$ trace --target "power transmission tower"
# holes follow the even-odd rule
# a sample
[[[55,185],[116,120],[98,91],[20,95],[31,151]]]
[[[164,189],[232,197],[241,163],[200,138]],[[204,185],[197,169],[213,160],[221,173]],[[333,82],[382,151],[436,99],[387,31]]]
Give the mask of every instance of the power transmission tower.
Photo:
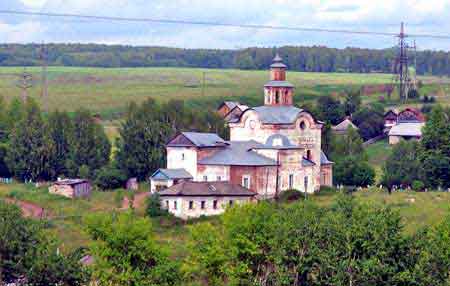
[[[47,60],[47,50],[44,44],[43,43],[40,52],[40,56],[42,67],[42,76],[41,74],[42,80],[42,91],[41,95],[45,111],[48,111],[48,88],[47,69],[48,65]]]
[[[24,103],[27,101],[28,94],[27,90],[32,87],[32,75],[26,71],[25,67],[23,71],[19,76],[19,79],[16,84],[16,86],[22,90],[22,99]]]
[[[406,102],[408,99],[408,94],[411,89],[414,89],[413,81],[411,79],[409,65],[408,50],[410,47],[406,41],[407,35],[404,30],[404,24],[402,21],[400,32],[397,36],[399,38],[398,47],[398,51],[397,56],[395,60],[394,67],[394,84],[398,87],[398,91],[400,99]]]

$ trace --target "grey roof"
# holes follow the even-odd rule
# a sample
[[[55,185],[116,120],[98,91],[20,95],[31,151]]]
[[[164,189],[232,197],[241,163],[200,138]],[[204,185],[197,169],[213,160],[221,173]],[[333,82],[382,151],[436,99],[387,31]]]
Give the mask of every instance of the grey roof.
[[[59,180],[54,183],[54,184],[59,185],[75,185],[84,183],[88,183],[90,182],[86,179],[62,179],[64,180]]]
[[[425,123],[419,122],[403,122],[395,125],[391,128],[389,132],[389,136],[409,136],[418,137],[422,136],[422,132],[421,130]]]
[[[303,149],[303,148],[297,145],[292,144],[289,139],[285,136],[281,134],[274,134],[270,136],[269,136],[265,143],[255,147],[254,149]]]
[[[315,166],[316,164],[312,161],[306,158],[303,158],[302,161],[302,166],[304,167]]]
[[[218,136],[217,134],[213,133],[188,132],[182,132],[183,135],[187,138],[195,145],[198,147],[214,147],[218,145],[218,143],[221,144],[226,144],[225,140]]]
[[[230,182],[183,182],[172,186],[165,190],[159,192],[160,197],[169,196],[246,196],[251,197],[257,194],[239,185],[228,183]]]
[[[224,165],[247,166],[275,166],[278,164],[273,160],[257,153],[251,150],[262,146],[261,144],[253,140],[249,141],[229,141],[228,146],[221,150],[208,157],[201,159],[197,164],[206,165]]]
[[[229,101],[224,101],[222,105],[223,105],[223,104],[227,106],[231,109],[232,109],[240,104],[239,102]]]
[[[158,179],[162,180],[169,179],[193,179],[192,175],[187,171],[184,169],[165,169],[159,168],[156,172],[152,174],[151,178],[154,179],[158,180]]]
[[[294,85],[287,81],[281,81],[273,80],[268,82],[263,86],[266,87],[289,87],[293,88],[294,86]]]
[[[269,67],[274,68],[287,68],[287,67],[284,63],[280,62],[276,62],[270,65],[272,66]]]
[[[259,107],[249,108],[257,113],[259,118],[263,124],[290,124],[294,123],[297,118],[298,114],[304,110],[297,108],[293,106],[261,106]]]
[[[332,127],[333,130],[336,131],[345,131],[350,127],[352,127],[354,129],[358,129],[358,127],[354,124],[353,123],[350,119],[347,118],[345,119],[337,125]]]
[[[328,159],[325,153],[321,150],[320,158],[321,162],[321,165],[324,165],[333,164],[333,162],[328,160]]]

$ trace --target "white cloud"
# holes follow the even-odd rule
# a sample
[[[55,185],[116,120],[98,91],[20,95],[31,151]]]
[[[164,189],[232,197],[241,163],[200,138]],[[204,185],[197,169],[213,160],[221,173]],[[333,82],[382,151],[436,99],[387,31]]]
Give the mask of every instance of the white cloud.
[[[450,6],[448,0],[386,0],[382,1],[364,0],[233,0],[170,0],[19,0],[29,9],[49,12],[72,13],[129,17],[166,18],[184,20],[254,24],[368,30],[397,32],[401,21],[407,22],[407,32],[414,33],[422,32],[443,33],[450,30]],[[229,48],[253,46],[272,46],[285,44],[298,45],[325,45],[333,47],[355,46],[381,48],[390,47],[396,42],[393,38],[377,38],[361,36],[265,30],[252,30],[218,27],[207,27],[150,23],[88,22],[81,20],[71,20],[32,18],[19,17],[15,22],[4,22],[3,26],[9,25],[0,36],[0,41],[9,41],[13,39],[23,42],[38,38],[47,42],[92,42],[115,43],[138,45],[167,45],[181,47]],[[448,49],[450,41],[419,39],[418,46],[437,49]],[[23,24],[31,21],[38,23],[40,28]],[[17,29],[26,29],[22,37],[18,36]]]

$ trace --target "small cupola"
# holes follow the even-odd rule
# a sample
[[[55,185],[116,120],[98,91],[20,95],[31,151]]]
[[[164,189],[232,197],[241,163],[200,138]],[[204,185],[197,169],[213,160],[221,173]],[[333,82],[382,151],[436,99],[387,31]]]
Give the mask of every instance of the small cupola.
[[[286,72],[287,68],[279,54],[276,54],[270,67],[270,81],[264,85],[264,89],[265,97],[264,99],[265,105],[274,106],[288,106],[293,104],[293,90],[294,86],[286,81]]]

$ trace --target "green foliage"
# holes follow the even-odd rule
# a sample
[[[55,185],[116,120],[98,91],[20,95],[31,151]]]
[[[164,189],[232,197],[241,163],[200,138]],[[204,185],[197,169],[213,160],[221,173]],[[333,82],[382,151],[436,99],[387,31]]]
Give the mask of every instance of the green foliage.
[[[367,140],[382,134],[384,127],[384,110],[382,106],[374,105],[373,105],[359,109],[354,115],[352,119],[353,119],[353,123],[357,125],[359,129],[359,133],[364,140]]]
[[[153,193],[147,198],[147,202],[146,213],[149,217],[156,217],[163,216],[168,214],[168,212],[161,207],[161,201],[160,197],[158,193]]]
[[[69,157],[66,166],[70,175],[75,176],[80,167],[84,165],[88,167],[90,172],[88,178],[93,177],[93,171],[101,168],[109,163],[111,149],[111,145],[104,131],[103,126],[94,122],[94,120],[89,112],[85,110],[80,110],[75,113],[73,121],[73,132],[69,142],[70,142],[70,148]]]
[[[349,156],[356,157],[364,161],[367,159],[367,156],[364,149],[362,139],[356,130],[350,127],[345,135],[337,136],[334,137],[333,145],[332,149],[331,158],[334,160],[344,157]]]
[[[331,127],[332,127],[330,123],[328,122],[327,122],[322,129],[321,146],[322,151],[326,154],[330,154],[332,152],[333,136]]]
[[[349,156],[336,162],[333,174],[333,179],[336,184],[341,184],[349,186],[358,186],[365,187],[371,185],[375,182],[375,172],[373,168],[365,161],[361,161],[355,157]]]
[[[343,107],[339,101],[330,96],[323,96],[318,99],[317,104],[317,109],[319,114],[319,118],[334,125],[336,125],[342,121],[345,115]]]
[[[305,199],[305,193],[301,192],[297,190],[287,190],[282,192],[281,192],[277,200],[280,202],[290,202]]]
[[[358,90],[347,91],[345,98],[344,105],[344,111],[346,115],[351,115],[357,111],[360,108],[361,104],[361,92]]]
[[[131,104],[128,109],[125,120],[119,131],[120,137],[117,143],[117,148],[116,159],[118,167],[124,171],[128,177],[136,177],[140,180],[146,179],[152,171],[156,170],[164,164],[164,147],[171,133],[169,125],[158,121],[158,106],[155,101],[150,99],[140,107],[135,104]]]
[[[0,178],[8,178],[12,176],[11,172],[8,167],[7,164],[6,160],[8,151],[8,145],[5,143],[0,143]]]
[[[90,173],[91,173],[89,166],[85,165],[81,165],[78,169],[77,173],[75,173],[77,177],[86,179],[90,177]],[[75,169],[76,169],[75,165],[74,168]]]
[[[95,180],[95,184],[100,188],[103,190],[111,190],[124,187],[125,183],[126,183],[127,179],[126,175],[119,169],[113,166],[109,165],[104,167],[103,167],[97,172],[96,173]]]
[[[54,286],[59,285],[68,286],[85,285],[88,277],[81,267],[78,257],[71,255],[66,256],[58,253],[56,244],[48,238],[48,234],[45,234],[41,224],[29,219],[23,218],[20,210],[15,206],[10,205],[0,202],[0,284],[13,282],[23,278],[31,285],[45,285]]]
[[[421,191],[423,190],[425,186],[423,182],[418,180],[414,180],[412,183],[412,189],[416,191]]]
[[[183,101],[176,100],[172,100],[165,104],[161,105],[156,102],[152,99],[149,99],[139,106],[134,103],[129,105],[123,122],[119,130],[120,136],[116,143],[117,147],[116,160],[118,167],[124,171],[128,177],[136,177],[140,180],[145,180],[152,173],[165,164],[165,145],[170,138],[178,132],[189,130],[193,130],[205,132],[215,132],[221,135],[226,134],[225,123],[215,112],[205,111],[196,111],[186,108]]]
[[[387,159],[383,168],[383,174],[382,183],[389,188],[395,185],[399,186],[402,185],[407,186],[411,186],[414,181],[418,179],[419,173],[421,167],[421,163],[418,159],[418,152],[419,146],[417,142],[409,141],[403,141],[394,146],[390,155]]]
[[[34,101],[30,100],[26,102],[25,110],[25,114],[21,120],[15,124],[10,137],[10,146],[15,146],[9,149],[7,156],[7,162],[10,170],[13,171],[14,175],[22,180],[32,180],[47,179],[52,177],[49,166],[50,159],[54,146],[50,138],[39,108]]]
[[[93,278],[97,281],[99,285],[171,285],[177,285],[180,281],[180,274],[178,265],[170,260],[160,244],[159,246],[153,237],[152,229],[150,221],[146,218],[138,218],[130,213],[123,213],[112,216],[106,216],[102,215],[90,216],[86,221],[87,230],[94,241],[91,249],[96,261],[93,267]]]
[[[421,161],[422,165],[420,172],[420,177],[426,186],[435,188],[438,187],[442,187],[446,188],[450,187],[450,123],[449,112],[444,110],[441,106],[436,106],[433,110],[422,130],[421,149],[419,155],[419,160]]]
[[[67,161],[69,157],[70,147],[70,141],[73,135],[73,123],[71,119],[66,112],[62,112],[56,111],[51,113],[50,114],[48,120],[49,134],[52,141],[54,145],[53,153],[51,154],[50,165],[53,174],[57,176],[66,176],[70,173],[67,169]]]
[[[50,66],[97,67],[178,67],[262,69],[269,67],[275,52],[273,47],[266,48],[256,47],[244,49],[228,50],[206,49],[184,49],[165,47],[137,47],[116,45],[112,46],[93,44],[49,44],[48,49],[48,60]],[[387,73],[393,72],[391,65],[393,54],[392,49],[368,49],[352,48],[338,49],[319,46],[308,47],[302,46],[284,46],[276,49],[283,57],[285,62],[291,70],[307,72],[342,72],[365,73],[373,71]],[[0,48],[0,66],[41,66],[41,61],[34,45],[2,44]],[[441,64],[448,61],[449,53],[440,51],[428,51],[417,51],[417,74],[425,74],[446,75],[450,74],[449,65]]]
[[[191,227],[191,237],[188,245],[189,255],[183,268],[187,279],[205,282],[209,285],[387,285],[393,286],[408,285],[445,285],[449,278],[448,268],[450,249],[445,245],[449,243],[450,224],[446,221],[435,230],[426,231],[419,239],[404,235],[400,215],[389,208],[356,203],[351,196],[341,196],[331,208],[318,207],[310,202],[295,203],[283,206],[267,203],[268,202],[229,209],[223,217],[220,224],[202,223]]]

